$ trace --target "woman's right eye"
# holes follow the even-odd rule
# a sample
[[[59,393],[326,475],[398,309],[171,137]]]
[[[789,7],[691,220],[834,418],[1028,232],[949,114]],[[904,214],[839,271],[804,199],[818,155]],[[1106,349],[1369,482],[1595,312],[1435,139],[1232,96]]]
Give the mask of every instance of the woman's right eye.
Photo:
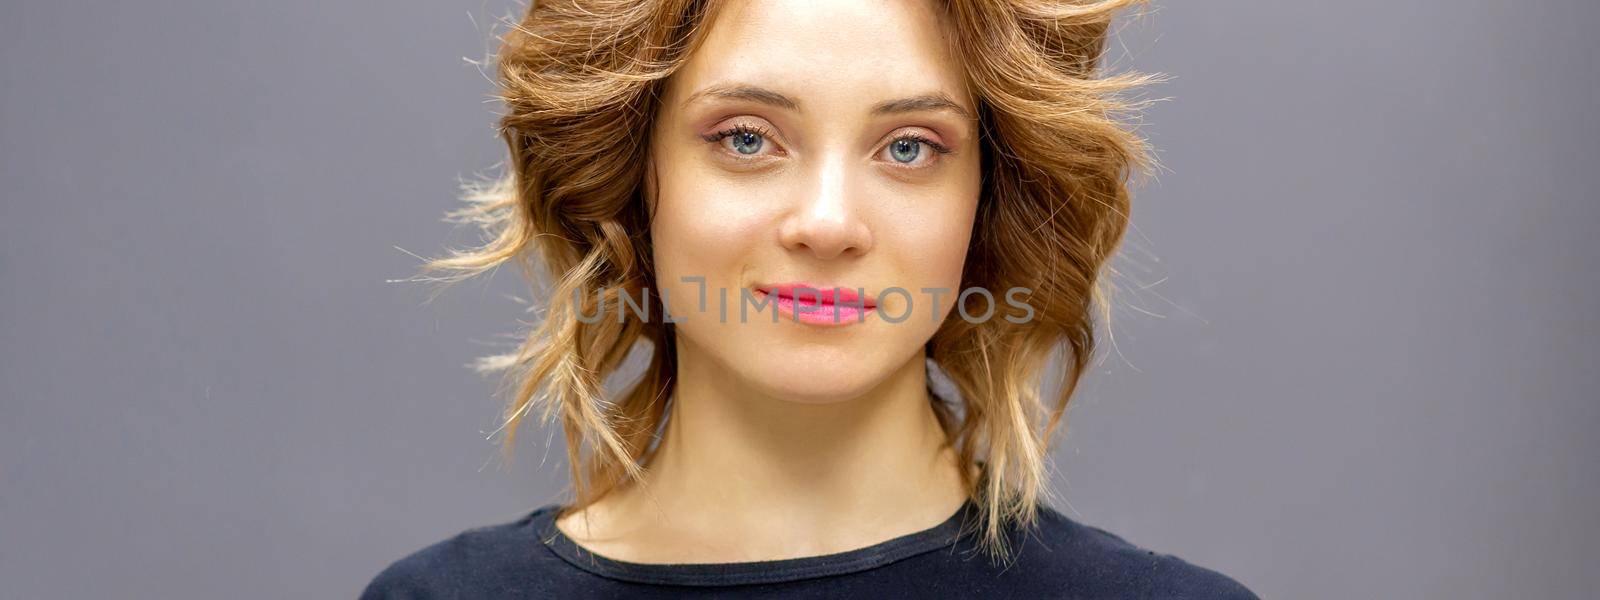
[[[750,155],[758,153],[763,145],[764,139],[758,134],[750,132],[739,132],[733,134],[727,138],[731,143],[731,148],[741,154]]]
[[[755,158],[770,145],[769,139],[770,135],[766,130],[755,126],[741,124],[709,135],[704,136],[707,142],[716,143],[736,158]]]

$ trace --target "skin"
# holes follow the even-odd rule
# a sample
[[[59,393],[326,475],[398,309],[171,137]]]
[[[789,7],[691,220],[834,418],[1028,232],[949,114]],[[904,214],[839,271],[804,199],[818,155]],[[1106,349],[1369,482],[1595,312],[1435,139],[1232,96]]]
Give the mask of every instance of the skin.
[[[658,285],[666,290],[676,320],[678,368],[672,417],[643,485],[624,487],[556,525],[573,540],[602,556],[640,563],[710,563],[784,559],[852,550],[932,527],[952,515],[965,499],[955,460],[928,404],[924,346],[953,307],[980,194],[980,151],[976,107],[959,62],[947,47],[938,8],[928,1],[769,0],[732,3],[715,16],[703,44],[667,83],[652,134],[647,195],[655,210],[652,231]],[[885,296],[865,321],[840,327],[770,320],[771,305],[739,322],[739,292],[762,283],[796,282],[864,289],[872,297],[893,286],[912,291],[909,308],[903,296]],[[718,289],[729,290],[728,322],[719,321]],[[699,285],[682,277],[704,277],[708,310],[698,311]],[[712,138],[739,125],[759,135]],[[884,105],[909,98],[922,98],[888,112]],[[951,290],[937,299],[922,288]],[[882,314],[910,316],[892,324]]]

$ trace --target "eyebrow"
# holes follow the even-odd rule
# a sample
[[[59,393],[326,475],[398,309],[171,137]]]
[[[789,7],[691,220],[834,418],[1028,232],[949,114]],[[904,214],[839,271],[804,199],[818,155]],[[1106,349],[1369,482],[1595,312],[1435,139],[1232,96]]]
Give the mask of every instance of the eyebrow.
[[[942,111],[951,112],[967,119],[973,119],[972,114],[943,93],[928,94],[882,102],[875,106],[872,111],[872,115],[883,115],[922,111]]]
[[[757,86],[741,84],[719,84],[710,86],[692,94],[683,103],[684,107],[704,97],[713,97],[749,101],[790,110],[799,110],[800,106],[799,102],[781,93]],[[872,107],[871,114],[875,116],[923,111],[939,111],[950,112],[967,119],[973,118],[970,112],[943,93],[933,93],[881,102]]]
[[[703,89],[693,94],[683,102],[684,107],[704,97],[714,97],[739,100],[745,100],[791,110],[799,110],[798,102],[778,92],[755,86],[739,84],[717,84]]]

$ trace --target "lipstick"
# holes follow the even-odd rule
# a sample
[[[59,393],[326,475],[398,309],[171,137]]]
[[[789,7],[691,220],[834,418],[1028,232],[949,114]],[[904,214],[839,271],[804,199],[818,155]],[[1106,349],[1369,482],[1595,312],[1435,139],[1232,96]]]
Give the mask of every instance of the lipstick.
[[[869,295],[864,295],[851,288],[839,286],[823,286],[800,282],[756,285],[755,292],[760,298],[768,298],[783,317],[814,325],[844,325],[860,322],[872,311],[876,309],[876,301]]]

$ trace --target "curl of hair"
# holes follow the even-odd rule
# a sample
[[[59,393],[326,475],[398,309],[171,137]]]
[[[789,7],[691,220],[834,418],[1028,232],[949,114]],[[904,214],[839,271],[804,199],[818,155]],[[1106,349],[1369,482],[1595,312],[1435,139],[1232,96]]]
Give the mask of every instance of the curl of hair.
[[[464,208],[448,213],[455,221],[479,225],[485,235],[481,245],[426,262],[423,271],[452,273],[436,280],[453,283],[512,261],[532,281],[550,281],[546,314],[514,353],[480,359],[483,371],[503,371],[513,391],[503,414],[503,447],[509,459],[519,423],[537,404],[546,423],[559,420],[565,435],[573,498],[566,510],[577,511],[641,474],[657,446],[652,443],[668,414],[675,367],[672,325],[619,311],[625,318],[586,323],[577,318],[617,304],[621,296],[656,298],[643,179],[649,133],[662,85],[695,48],[721,0],[536,0],[502,37],[496,57],[498,96],[506,108],[498,125],[509,154],[503,177],[467,187]],[[1007,557],[1005,527],[1034,525],[1039,504],[1048,498],[1049,450],[1074,390],[1094,351],[1096,315],[1110,310],[1100,272],[1115,252],[1128,223],[1129,181],[1150,164],[1146,146],[1119,118],[1140,106],[1121,94],[1153,79],[1145,74],[1103,75],[1100,63],[1114,14],[1140,1],[941,0],[950,43],[978,99],[982,149],[982,191],[961,285],[996,290],[1027,287],[1036,318],[1022,325],[998,318],[975,324],[951,315],[925,346],[927,355],[953,383],[961,398],[933,397],[933,409],[961,463],[963,482],[982,514],[983,546],[996,558]],[[642,377],[610,398],[602,382],[642,340],[654,350]],[[1055,396],[1045,399],[1041,386],[1048,365],[1063,362]]]

